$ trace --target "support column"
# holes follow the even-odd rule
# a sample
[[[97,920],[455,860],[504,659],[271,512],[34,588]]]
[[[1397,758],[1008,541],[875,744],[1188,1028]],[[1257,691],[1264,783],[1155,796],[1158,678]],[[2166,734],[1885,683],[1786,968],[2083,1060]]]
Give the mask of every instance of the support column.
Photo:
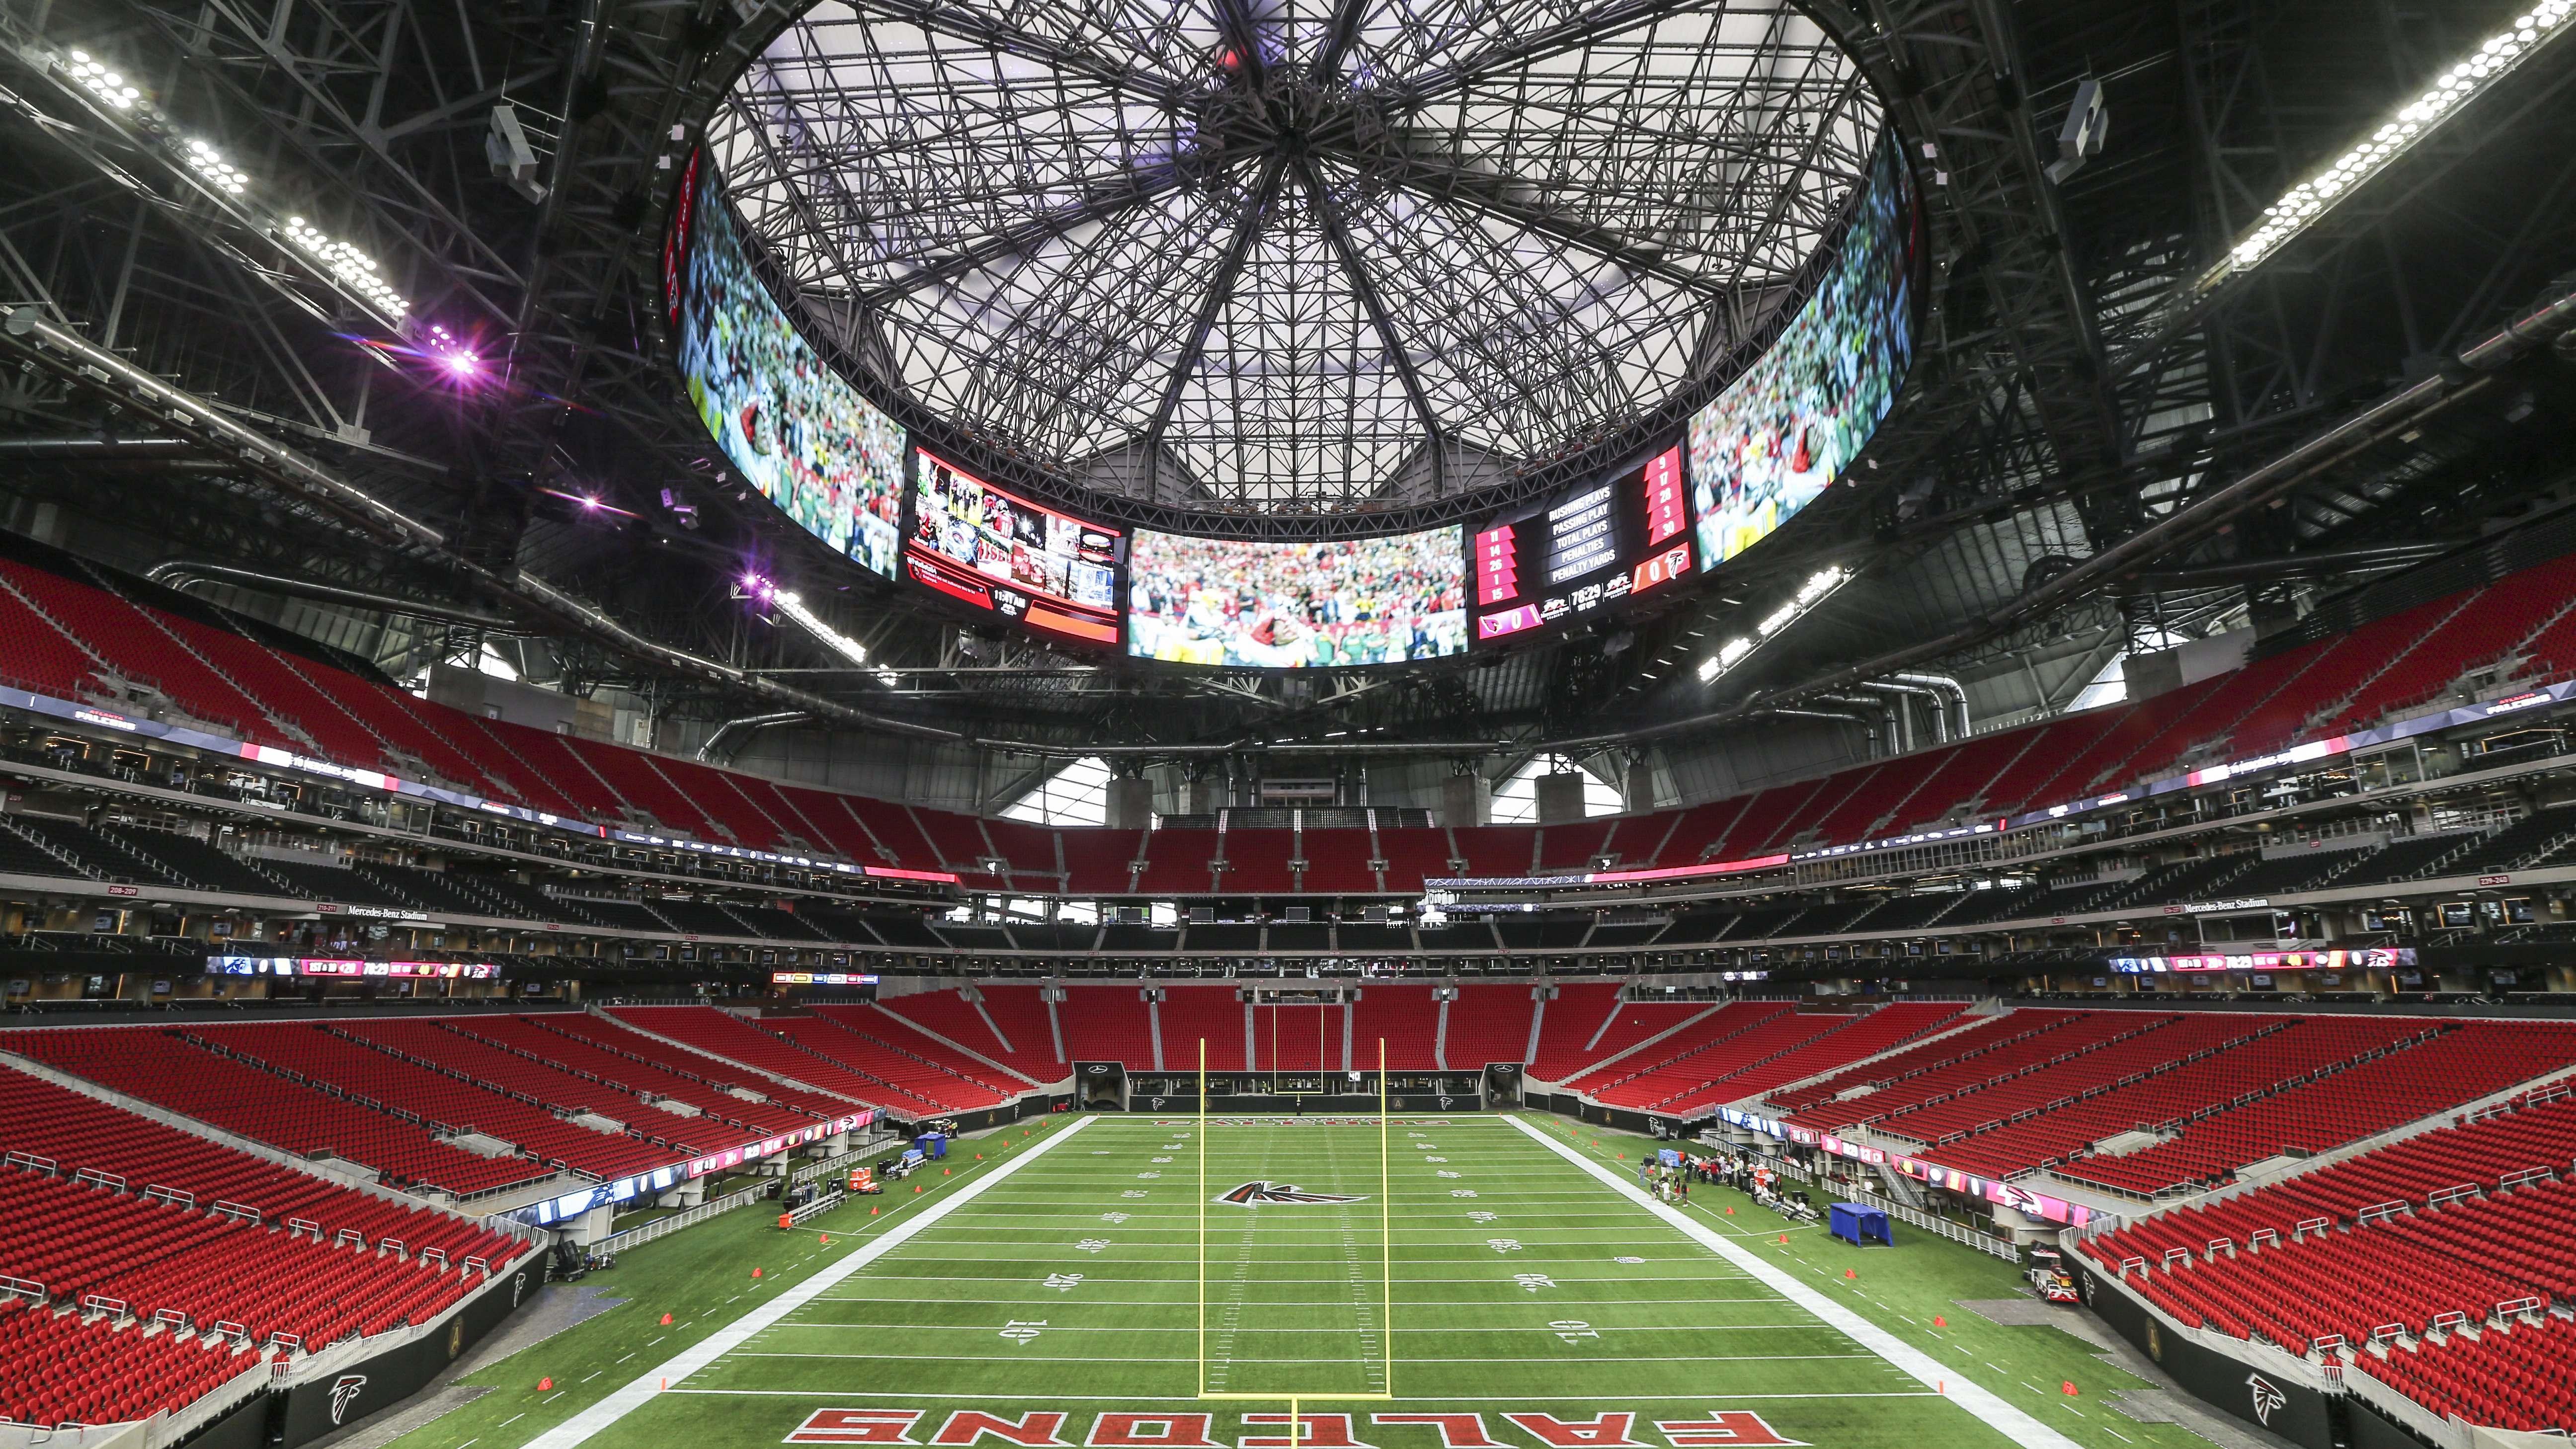
[[[1473,760],[1453,762],[1451,775],[1443,784],[1441,825],[1451,828],[1482,826],[1487,822],[1489,787]]]

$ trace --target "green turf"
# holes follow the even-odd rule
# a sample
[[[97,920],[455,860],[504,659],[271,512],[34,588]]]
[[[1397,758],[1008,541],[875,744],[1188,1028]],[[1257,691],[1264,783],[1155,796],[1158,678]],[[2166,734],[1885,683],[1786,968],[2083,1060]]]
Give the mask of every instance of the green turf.
[[[1431,1427],[1370,1424],[1371,1413],[1478,1412],[1496,1443],[1534,1449],[1542,1442],[1501,1416],[1534,1411],[1568,1421],[1633,1411],[1633,1442],[1666,1449],[1656,1424],[1749,1409],[1788,1439],[1862,1449],[1986,1448],[2012,1441],[1495,1116],[1463,1115],[1394,1127],[1391,1196],[1381,1196],[1375,1127],[1211,1125],[1204,1136],[1214,1192],[1259,1177],[1360,1202],[1208,1208],[1207,1388],[1228,1393],[1365,1394],[1393,1389],[1397,1401],[1313,1405],[1353,1416],[1353,1438],[1388,1449],[1439,1449]],[[1096,1119],[939,1222],[632,1411],[588,1442],[604,1449],[777,1445],[819,1408],[923,1409],[907,1438],[924,1444],[955,1409],[1064,1410],[1063,1441],[1079,1446],[1104,1412],[1211,1412],[1211,1439],[1231,1447],[1271,1404],[1199,1400],[1198,1127],[1176,1118]],[[783,1234],[771,1215],[749,1208],[635,1250],[591,1283],[629,1302],[473,1377],[498,1390],[405,1437],[400,1449],[513,1449],[601,1398],[1070,1125],[1064,1117],[955,1148],[948,1175],[919,1179]],[[1852,1249],[1725,1190],[1702,1189],[1688,1211],[2088,1449],[2206,1449],[2178,1427],[2135,1423],[2106,1407],[2106,1392],[2142,1386],[2057,1329],[1996,1327],[1955,1302],[2014,1294],[2011,1265],[1900,1227],[1898,1248]],[[1623,1172],[1650,1144],[1533,1114],[1526,1121]],[[1379,1235],[1393,1207],[1392,1325]]]

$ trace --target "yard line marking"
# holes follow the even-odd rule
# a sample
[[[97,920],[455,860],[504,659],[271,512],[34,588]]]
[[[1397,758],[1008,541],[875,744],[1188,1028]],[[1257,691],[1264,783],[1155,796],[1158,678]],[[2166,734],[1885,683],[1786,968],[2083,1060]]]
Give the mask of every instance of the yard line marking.
[[[1740,1267],[1778,1293],[1921,1382],[1931,1383],[1973,1415],[2026,1449],[2079,1449],[2074,1441],[1811,1287],[1804,1280],[1757,1256],[1729,1236],[1711,1231],[1702,1223],[1661,1204],[1624,1177],[1515,1115],[1504,1118],[1516,1129],[1691,1238]]]
[[[1874,1358],[1872,1353],[1845,1354],[1722,1355],[1692,1354],[1669,1356],[1583,1356],[1581,1364],[1672,1362],[1779,1362],[1856,1361]],[[950,1361],[991,1364],[997,1361],[993,1355],[930,1355],[914,1353],[842,1353],[745,1350],[733,1357],[867,1361]],[[1071,1358],[1034,1353],[1027,1358],[1067,1363],[1187,1364],[1196,1360],[1185,1357],[1105,1357],[1087,1354]],[[1487,1356],[1468,1358],[1408,1358],[1407,1364],[1464,1364],[1493,1365],[1494,1357]],[[1314,1365],[1314,1358],[1258,1358],[1236,1356],[1231,1362]],[[531,1441],[530,1449],[540,1449],[539,1441]]]
[[[1774,1331],[1813,1329],[1813,1322],[1792,1323],[1674,1324],[1597,1327],[1595,1333],[1645,1333],[1750,1330]],[[806,1322],[792,1326],[798,1330],[935,1331],[984,1333],[990,1330],[990,1323],[963,1324]],[[1122,1334],[1187,1334],[1195,1331],[1189,1326],[1166,1327],[1113,1324],[1098,1326],[1049,1326],[1049,1334],[1092,1332]],[[1533,1330],[1520,1326],[1497,1327],[1399,1327],[1395,1332],[1444,1335],[1504,1334],[1525,1335]],[[1348,1335],[1354,1331],[1347,1326],[1295,1327],[1265,1326],[1253,1331],[1263,1334],[1323,1334]],[[1563,1301],[1585,1307],[1604,1306],[1591,1300],[1571,1299]],[[1105,1306],[1098,1300],[1073,1303],[1074,1307]],[[1271,1302],[1265,1308],[1282,1306]],[[1312,1306],[1342,1306],[1330,1303]]]
[[[1130,1403],[1167,1406],[1175,1401],[1171,1394],[1139,1396],[1050,1393],[1032,1396],[1000,1395],[988,1391],[942,1392],[900,1390],[837,1390],[814,1388],[763,1389],[729,1388],[676,1388],[672,1392],[708,1396],[833,1397],[909,1401],[923,1399],[961,1399],[995,1401]],[[1632,1394],[1618,1395],[1622,1402],[1689,1404],[1813,1400],[1845,1400],[1857,1398],[1940,1397],[1933,1391],[1919,1390],[1876,1392],[1716,1394],[1695,1393],[1679,1397]],[[1584,1404],[1601,1402],[1601,1394],[1556,1396],[1521,1394],[1482,1397],[1441,1395],[1436,1401],[1441,1404],[1514,1404],[1558,1402]]]
[[[524,1417],[524,1411],[519,1414],[514,1414],[510,1419],[502,1421],[500,1425],[495,1427],[505,1427],[510,1423],[515,1422],[517,1418]]]
[[[660,1390],[655,1383],[684,1380],[869,1263],[891,1251],[1065,1141],[1097,1119],[1082,1117],[1032,1144],[1024,1154],[999,1163],[990,1174],[971,1180],[921,1214],[877,1235],[847,1255],[623,1387],[613,1391],[564,1422],[529,1441],[524,1449],[574,1449],[649,1401]]]

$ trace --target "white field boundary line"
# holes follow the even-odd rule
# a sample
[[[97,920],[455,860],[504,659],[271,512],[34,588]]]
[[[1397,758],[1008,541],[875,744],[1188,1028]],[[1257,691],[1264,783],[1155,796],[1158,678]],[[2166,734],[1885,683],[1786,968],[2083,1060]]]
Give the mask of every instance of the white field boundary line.
[[[1513,1115],[1506,1118],[1521,1132],[1717,1254],[1918,1381],[1933,1386],[1977,1418],[2026,1449],[2079,1449],[2075,1442],[1749,1251],[1734,1239],[1714,1231],[1655,1200],[1630,1181]]]
[[[708,1366],[862,1268],[870,1265],[1080,1131],[1096,1118],[1077,1116],[1070,1124],[923,1213],[892,1228],[788,1290],[577,1413],[563,1423],[529,1440],[525,1449],[574,1449],[654,1398],[664,1383],[675,1383]]]
[[[669,1392],[716,1397],[779,1397],[867,1399],[907,1402],[925,1399],[962,1399],[984,1401],[1053,1403],[1057,1402],[1124,1403],[1167,1407],[1175,1401],[1173,1395],[1117,1396],[1052,1393],[1017,1395],[989,1391],[953,1392],[882,1390],[700,1388],[674,1389]],[[1615,1399],[1622,1403],[1670,1403],[1692,1405],[1778,1400],[1829,1400],[1936,1397],[1931,1389],[1904,1391],[1844,1391],[1824,1393],[1691,1394],[1677,1397],[1641,1394],[1457,1396],[1399,1400],[1395,1402],[1422,1404],[1523,1404],[1552,1402],[1595,1405]]]

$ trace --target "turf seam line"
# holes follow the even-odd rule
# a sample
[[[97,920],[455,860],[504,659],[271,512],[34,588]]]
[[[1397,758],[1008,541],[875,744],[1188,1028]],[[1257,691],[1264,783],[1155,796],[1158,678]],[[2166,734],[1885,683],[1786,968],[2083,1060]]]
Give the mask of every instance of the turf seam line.
[[[1935,1386],[1973,1416],[2027,1449],[2079,1449],[2075,1442],[1847,1308],[1745,1249],[1738,1242],[1660,1203],[1620,1175],[1513,1115],[1504,1119],[1521,1132],[1732,1263],[1800,1307],[1926,1385]]]
[[[573,1449],[649,1402],[661,1389],[657,1385],[684,1380],[860,1269],[872,1263],[1069,1138],[1096,1119],[1078,1116],[1062,1130],[1039,1140],[1024,1153],[999,1164],[991,1174],[963,1185],[959,1191],[913,1218],[865,1241],[860,1247],[788,1290],[570,1417],[565,1422],[529,1440],[524,1449]]]

